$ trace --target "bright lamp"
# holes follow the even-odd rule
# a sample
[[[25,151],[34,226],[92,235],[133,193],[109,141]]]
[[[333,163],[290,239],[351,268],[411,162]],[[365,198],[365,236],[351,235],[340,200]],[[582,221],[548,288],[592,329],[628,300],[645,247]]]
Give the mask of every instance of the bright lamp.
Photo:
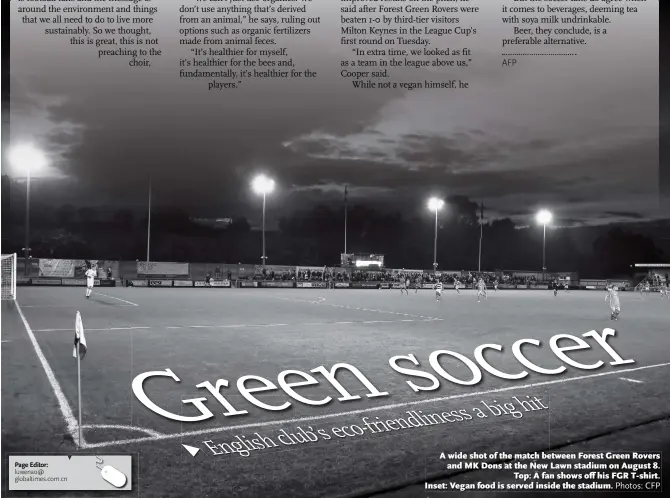
[[[536,218],[538,223],[546,226],[547,225],[551,222],[553,217],[551,212],[547,210],[543,210],[539,211]]]
[[[264,175],[259,175],[254,179],[252,183],[252,187],[255,192],[259,194],[266,194],[272,192],[274,188],[275,184],[274,180],[271,179]]]
[[[38,170],[44,168],[47,163],[45,156],[39,149],[31,145],[26,144],[13,147],[9,153],[8,158],[13,167],[20,171],[25,172]]]
[[[428,202],[428,208],[432,211],[436,211],[440,210],[444,206],[444,202],[442,199],[436,198],[430,198]]]

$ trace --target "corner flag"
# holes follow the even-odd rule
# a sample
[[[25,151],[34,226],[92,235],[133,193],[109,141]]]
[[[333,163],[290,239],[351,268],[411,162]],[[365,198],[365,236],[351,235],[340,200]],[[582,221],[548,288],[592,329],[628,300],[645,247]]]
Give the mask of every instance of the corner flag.
[[[80,359],[83,359],[87,351],[87,347],[82,320],[81,317],[80,312],[77,312],[76,318],[74,343],[73,356],[75,359],[77,356],[77,350],[79,346]]]

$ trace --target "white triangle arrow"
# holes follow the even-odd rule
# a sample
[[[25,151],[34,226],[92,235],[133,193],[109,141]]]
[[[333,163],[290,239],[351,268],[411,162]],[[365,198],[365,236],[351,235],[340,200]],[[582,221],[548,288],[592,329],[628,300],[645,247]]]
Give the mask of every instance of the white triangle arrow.
[[[196,455],[200,450],[199,448],[194,447],[183,444],[182,446],[190,453],[192,457],[195,457]]]

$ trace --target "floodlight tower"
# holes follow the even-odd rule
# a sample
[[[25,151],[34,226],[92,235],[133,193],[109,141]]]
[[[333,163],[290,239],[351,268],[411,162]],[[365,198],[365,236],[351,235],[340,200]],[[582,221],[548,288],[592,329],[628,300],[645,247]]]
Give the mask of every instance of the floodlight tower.
[[[30,242],[30,193],[31,177],[33,170],[38,171],[46,166],[46,159],[43,153],[38,149],[31,145],[26,144],[14,147],[10,150],[8,158],[12,166],[18,171],[26,172],[26,202],[25,225],[25,245],[24,249],[25,266],[24,268],[25,276],[29,276]]]
[[[252,188],[254,192],[263,196],[262,227],[262,265],[265,269],[266,261],[266,243],[265,224],[266,202],[266,195],[270,193],[274,190],[275,184],[274,180],[271,179],[264,175],[259,175],[252,181]]]
[[[434,272],[438,271],[437,270],[437,246],[438,224],[438,212],[442,209],[444,205],[444,200],[434,197],[429,199],[428,203],[428,207],[430,210],[435,212],[435,220],[434,243],[434,263],[433,261]]]
[[[543,262],[542,266],[543,274],[543,282],[546,278],[546,229],[547,225],[551,223],[553,216],[551,212],[545,209],[538,211],[536,216],[537,222],[543,225]]]

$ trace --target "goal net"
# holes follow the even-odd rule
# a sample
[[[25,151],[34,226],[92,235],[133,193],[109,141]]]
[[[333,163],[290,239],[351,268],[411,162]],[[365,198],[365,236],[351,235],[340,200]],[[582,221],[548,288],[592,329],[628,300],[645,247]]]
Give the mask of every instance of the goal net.
[[[1,290],[1,300],[16,300],[16,254],[11,255],[1,255],[1,272],[0,276]]]

